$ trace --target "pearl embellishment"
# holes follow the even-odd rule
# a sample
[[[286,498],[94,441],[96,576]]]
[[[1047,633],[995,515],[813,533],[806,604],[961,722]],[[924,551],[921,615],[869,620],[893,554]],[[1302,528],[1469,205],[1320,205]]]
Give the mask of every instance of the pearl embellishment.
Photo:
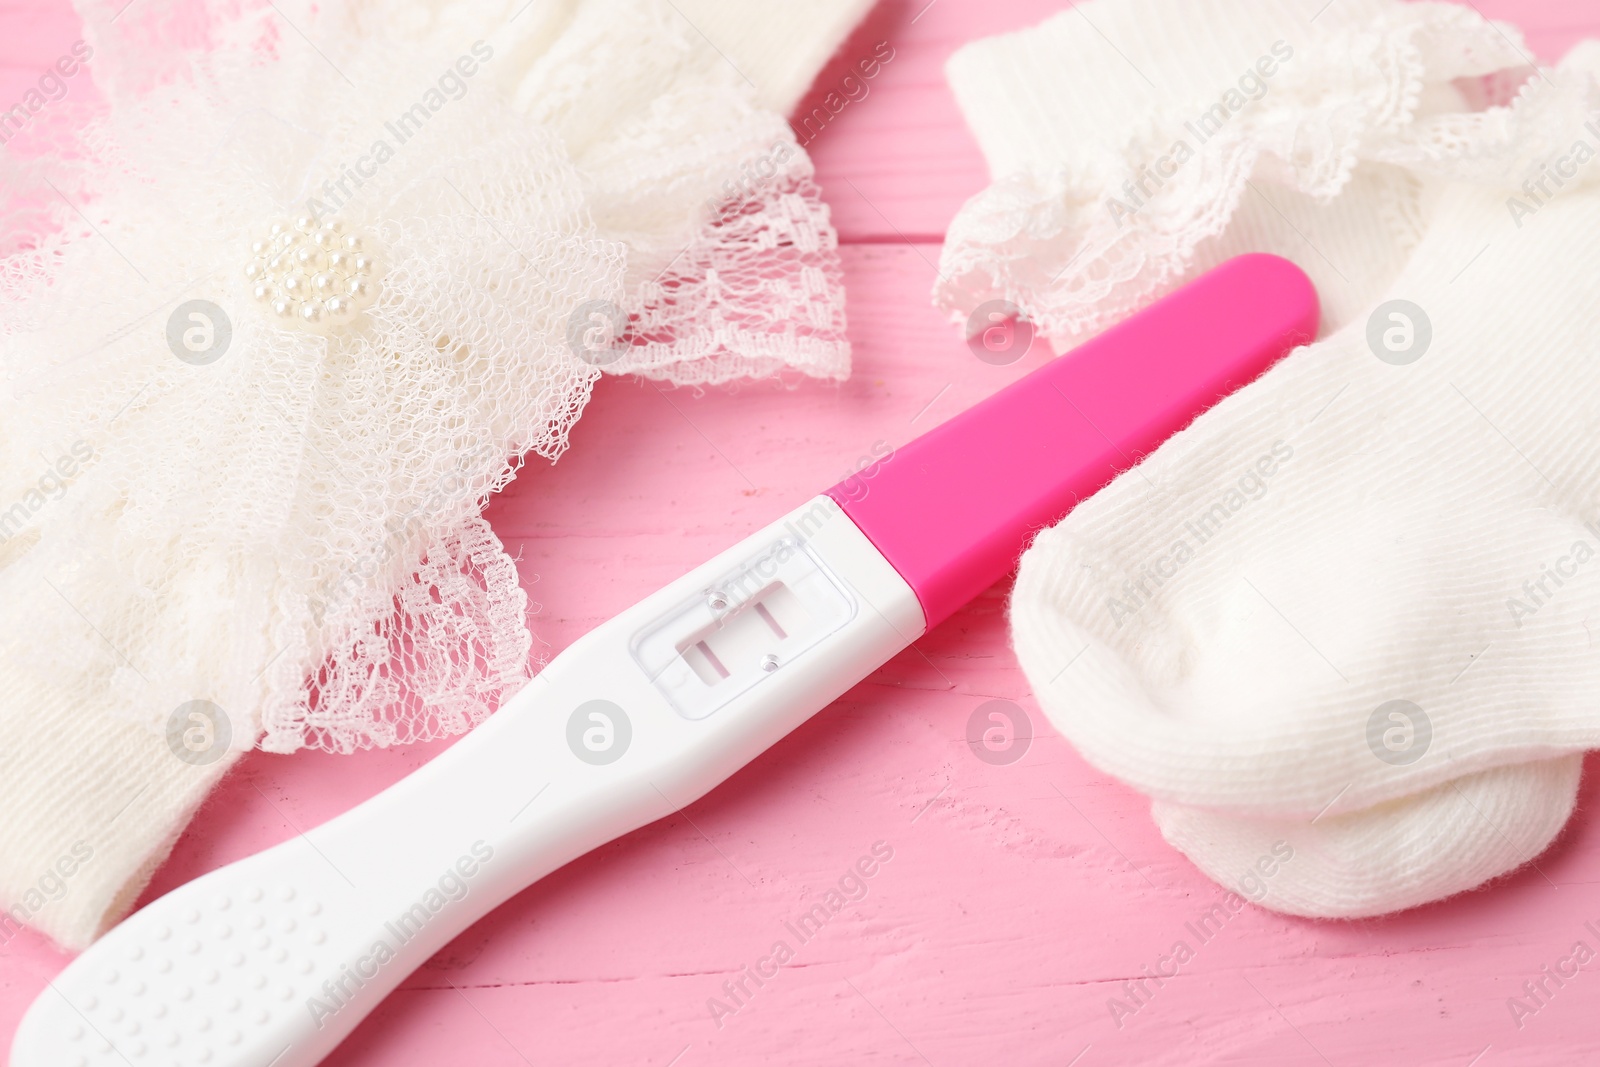
[[[318,332],[349,323],[377,299],[381,264],[364,235],[349,231],[338,218],[313,219],[305,215],[294,219],[273,221],[265,238],[252,241],[244,273],[253,299],[264,306],[280,324]]]

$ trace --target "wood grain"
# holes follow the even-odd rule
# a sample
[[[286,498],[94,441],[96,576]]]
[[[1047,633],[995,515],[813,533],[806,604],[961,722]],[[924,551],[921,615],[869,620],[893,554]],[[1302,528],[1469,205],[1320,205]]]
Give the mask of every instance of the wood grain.
[[[328,1062],[336,1067],[559,1064],[1026,1065],[1574,1064],[1600,1059],[1591,1006],[1600,989],[1600,963],[1580,972],[1519,1028],[1505,1002],[1580,939],[1600,948],[1583,923],[1600,919],[1600,844],[1592,773],[1573,824],[1549,854],[1488,890],[1384,920],[1316,924],[1247,907],[1202,944],[1186,926],[1224,895],[1159,838],[1142,798],[1087,767],[1065,743],[1044,730],[1017,764],[993,767],[974,758],[964,740],[968,718],[983,700],[1013,698],[1044,728],[1007,646],[1002,582],[691,809],[600,849],[510,901],[421,968]],[[1061,6],[1047,0],[885,0],[818,80],[821,93],[881,40],[896,51],[866,97],[843,110],[809,145],[843,238],[857,372],[842,386],[754,384],[701,394],[618,380],[603,382],[560,464],[529,469],[490,508],[491,521],[519,559],[538,637],[552,654],[593,625],[848,472],[879,441],[898,445],[1039,364],[1043,351],[1005,369],[977,361],[927,302],[945,224],[988,178],[941,75],[944,58],[965,39],[1030,24]],[[251,755],[210,800],[151,888],[157,893],[334,816],[437,753],[435,745],[349,757]],[[60,0],[0,5],[0,102],[13,98],[74,32]],[[1600,11],[1591,0],[1481,0],[1484,14],[1519,20],[1542,57],[1553,60],[1582,32],[1600,33]],[[6,1034],[66,958],[28,934],[0,953],[0,1034]],[[894,850],[857,900],[802,945],[784,927],[878,841]],[[719,1024],[707,1003],[783,937],[795,957]],[[1126,986],[1184,939],[1195,958],[1139,1001]],[[1139,1005],[1118,1023],[1107,1006],[1112,997]]]

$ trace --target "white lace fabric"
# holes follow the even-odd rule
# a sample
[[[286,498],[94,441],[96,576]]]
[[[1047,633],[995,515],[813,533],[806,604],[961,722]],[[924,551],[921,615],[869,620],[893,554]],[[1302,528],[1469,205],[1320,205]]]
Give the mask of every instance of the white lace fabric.
[[[1311,23],[1303,12],[1277,0],[1202,1],[1180,7],[1152,2],[1081,5],[1019,34],[987,39],[964,47],[948,63],[950,83],[990,165],[992,184],[965,204],[949,228],[934,302],[961,324],[986,300],[1005,300],[1020,308],[1059,352],[1118,321],[1206,267],[1263,243],[1291,247],[1296,227],[1317,227],[1308,237],[1327,257],[1305,256],[1331,322],[1344,322],[1380,281],[1396,274],[1419,234],[1418,179],[1494,175],[1530,163],[1560,126],[1547,109],[1574,106],[1570,98],[1544,100],[1519,110],[1468,111],[1461,92],[1524,83],[1529,52],[1467,6],[1363,0],[1330,6]],[[1246,102],[1220,123],[1198,124],[1232,90]],[[1156,166],[1180,140],[1194,153],[1165,177]],[[1239,79],[1249,73],[1265,88],[1240,90]],[[1274,73],[1263,78],[1256,65],[1265,57]],[[1339,197],[1352,182],[1361,186],[1356,197]],[[1113,212],[1113,200],[1134,211]]]
[[[614,0],[536,4],[370,2],[335,8],[255,1],[179,7],[154,0],[125,12],[85,5],[94,74],[109,103],[71,146],[5,161],[11,224],[0,275],[0,509],[20,503],[0,545],[0,791],[0,903],[67,946],[82,945],[123,912],[216,779],[244,748],[354,750],[461,733],[528,679],[531,635],[515,567],[480,512],[529,454],[556,459],[602,370],[695,385],[784,372],[840,379],[850,366],[835,238],[805,157],[775,109],[788,106],[865,8],[865,0],[817,0],[781,21],[788,40],[764,35],[760,12],[714,3]],[[294,220],[312,203],[362,239],[373,264],[371,305],[335,330],[277,318],[244,272],[274,220]],[[168,338],[168,318],[196,299],[219,307],[232,336],[216,358],[184,360]],[[213,757],[185,760],[168,737],[169,720],[196,699],[222,709],[231,739]],[[39,877],[80,838],[96,853],[60,899],[30,901]],[[597,341],[580,309],[616,316]],[[749,69],[739,70],[689,19],[694,17]]]
[[[1533,71],[1519,33],[1458,5],[1367,0],[1329,5],[1316,17],[1283,0],[1094,0],[1021,34],[975,43],[951,60],[950,77],[994,169],[995,185],[968,203],[952,233],[936,298],[958,320],[984,299],[1009,299],[1063,348],[1227,258],[1249,250],[1283,254],[1311,274],[1325,303],[1322,337],[1217,405],[1036,539],[1023,557],[1010,609],[1016,653],[1046,716],[1091,764],[1149,796],[1163,836],[1221,886],[1283,912],[1327,918],[1383,914],[1468,890],[1529,862],[1555,838],[1574,809],[1583,751],[1600,746],[1600,660],[1592,648],[1600,535],[1595,300],[1600,253],[1600,44],[1585,42],[1552,69]],[[1416,361],[1385,357],[1392,300],[1432,325]],[[1202,139],[1189,125],[1219,102],[1228,111]]]
[[[633,320],[628,341],[607,372],[642,374],[679,384],[712,384],[792,369],[817,378],[845,377],[849,365],[836,237],[807,158],[784,117],[866,5],[865,0],[835,0],[822,4],[741,4],[728,0],[672,4],[610,0],[524,7],[507,1],[498,8],[519,30],[506,65],[494,72],[521,108],[560,135],[583,179],[586,199],[599,233],[629,246],[622,304]],[[439,5],[425,32],[434,35],[485,17],[478,6]]]

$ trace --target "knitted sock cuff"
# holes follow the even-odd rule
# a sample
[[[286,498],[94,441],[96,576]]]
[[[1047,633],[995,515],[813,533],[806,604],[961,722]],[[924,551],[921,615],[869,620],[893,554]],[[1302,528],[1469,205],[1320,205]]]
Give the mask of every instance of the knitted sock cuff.
[[[756,87],[757,104],[784,115],[790,112],[824,65],[869,8],[874,0],[813,0],[755,5],[747,0],[676,0],[676,7],[738,71]]]
[[[210,789],[239,757],[248,738],[228,737],[228,726],[183,718],[169,736],[130,721],[85,720],[85,708],[68,706],[60,687],[41,683],[27,670],[9,663],[0,667],[9,703],[0,718],[0,846],[0,947],[26,926],[37,927],[66,948],[83,948],[132,907]]]

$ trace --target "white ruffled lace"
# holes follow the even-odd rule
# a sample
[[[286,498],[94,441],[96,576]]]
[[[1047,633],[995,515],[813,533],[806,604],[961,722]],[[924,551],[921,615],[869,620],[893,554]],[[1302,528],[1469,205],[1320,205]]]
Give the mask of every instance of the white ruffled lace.
[[[1038,167],[1003,175],[965,204],[949,228],[933,298],[938,307],[962,324],[985,301],[1004,300],[1016,306],[1059,351],[1116,322],[1192,276],[1198,250],[1233,221],[1253,177],[1325,203],[1340,194],[1361,160],[1393,164],[1417,175],[1518,185],[1545,153],[1560,150],[1585,99],[1533,79],[1515,39],[1458,4],[1415,3],[1369,12],[1329,9],[1319,20],[1315,47],[1301,47],[1273,78],[1269,96],[1236,114],[1210,141],[1193,146],[1196,153],[1134,215],[1117,222],[1107,204],[1123,196],[1122,183],[1171,149],[1192,109],[1169,100],[1159,110],[1143,114],[1133,134],[1110,133],[1102,143],[1082,143],[1055,169]],[[1414,187],[1397,171],[1392,194],[1379,198],[1392,232],[1402,239],[1420,234]],[[1518,93],[1520,105],[1466,113],[1459,105],[1461,91],[1476,91],[1482,103],[1503,104]]]
[[[471,727],[527,678],[531,637],[515,568],[480,512],[528,453],[555,459],[602,369],[691,385],[784,371],[841,379],[850,365],[835,239],[807,159],[780,117],[753,104],[749,90],[661,0],[609,0],[551,5],[369,2],[337,10],[251,1],[206,5],[200,29],[181,30],[165,4],[85,10],[110,110],[82,132],[79,151],[8,166],[15,204],[45,202],[43,219],[14,210],[10,254],[0,265],[5,417],[0,420],[0,501],[25,498],[43,460],[86,441],[96,457],[0,551],[0,668],[47,673],[75,716],[111,714],[159,727],[186,700],[212,699],[233,718],[236,737],[282,753],[305,745],[340,752],[455,734]],[[313,196],[370,237],[386,269],[365,322],[329,335],[283,326],[253,300],[243,269],[272,219],[294,217]],[[194,298],[214,302],[232,323],[231,347],[214,364],[193,367],[173,356],[165,326],[175,307]],[[421,128],[344,197],[337,184],[419,101],[431,111]],[[621,307],[628,326],[595,346],[571,331],[580,308]],[[475,74],[452,74],[460,57],[474,55]]]

